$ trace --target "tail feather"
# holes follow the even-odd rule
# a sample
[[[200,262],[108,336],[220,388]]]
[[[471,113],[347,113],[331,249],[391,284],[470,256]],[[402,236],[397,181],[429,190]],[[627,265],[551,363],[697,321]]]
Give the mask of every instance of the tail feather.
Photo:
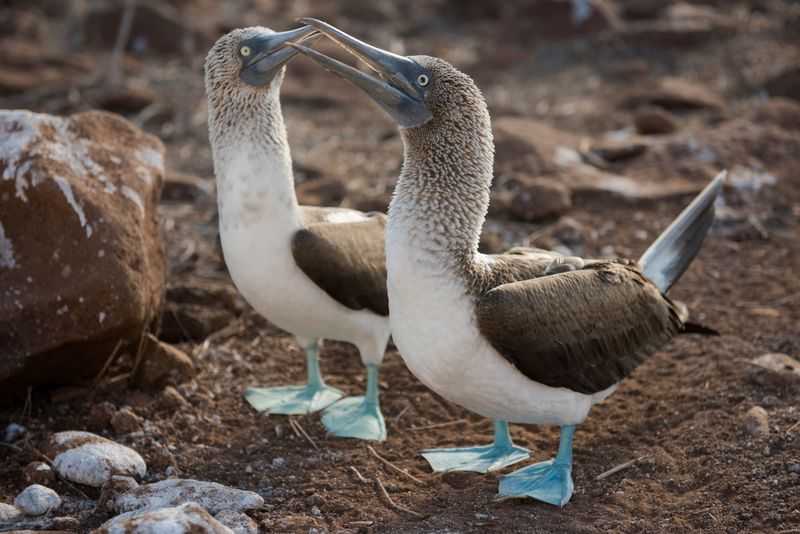
[[[659,288],[663,293],[667,292],[680,277],[695,257],[699,250],[714,218],[716,198],[728,172],[722,171],[712,181],[669,226],[642,255],[639,261],[643,271]]]

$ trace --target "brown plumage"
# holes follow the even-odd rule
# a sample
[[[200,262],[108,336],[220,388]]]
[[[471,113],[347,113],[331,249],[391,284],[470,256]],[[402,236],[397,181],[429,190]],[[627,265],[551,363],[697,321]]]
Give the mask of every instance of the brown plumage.
[[[500,285],[481,296],[476,307],[476,319],[481,332],[498,352],[529,378],[543,384],[589,394],[601,391],[618,382],[681,330],[684,320],[668,297],[664,296],[635,266],[616,262],[597,262],[583,268]]]
[[[297,264],[304,273],[330,296],[342,304],[352,309],[368,309],[380,315],[388,316],[389,312],[386,285],[386,268],[384,248],[384,235],[387,219],[385,215],[378,213],[369,213],[364,220],[339,223],[325,223],[325,212],[303,210],[304,220],[308,225],[296,233],[292,240],[292,253]],[[309,219],[319,221],[308,224]]]

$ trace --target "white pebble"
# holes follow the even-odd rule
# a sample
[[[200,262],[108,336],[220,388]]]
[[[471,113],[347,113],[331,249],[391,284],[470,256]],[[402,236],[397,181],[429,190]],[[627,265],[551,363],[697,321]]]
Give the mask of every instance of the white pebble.
[[[61,499],[57,493],[51,489],[41,485],[33,484],[24,489],[14,500],[14,506],[24,514],[34,516],[42,515],[58,508],[61,504]]]

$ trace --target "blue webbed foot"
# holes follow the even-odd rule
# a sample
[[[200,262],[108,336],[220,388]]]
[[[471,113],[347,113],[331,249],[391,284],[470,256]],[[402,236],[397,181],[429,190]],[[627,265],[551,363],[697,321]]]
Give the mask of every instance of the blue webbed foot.
[[[320,371],[317,344],[316,342],[305,348],[308,380],[305,386],[291,386],[252,388],[248,388],[245,393],[245,398],[256,410],[276,414],[305,414],[314,412],[324,409],[344,396],[344,393],[337,389],[326,385]]]
[[[505,467],[526,459],[530,456],[530,451],[524,448],[515,446],[511,440],[506,421],[495,421],[495,436],[493,445],[447,449],[427,449],[422,451],[422,456],[427,460],[434,472],[467,471],[485,473]]]
[[[308,384],[304,386],[288,386],[276,387],[248,388],[245,393],[245,398],[256,410],[276,414],[305,414],[314,412],[324,409],[339,400],[344,394],[338,389],[323,385]]]
[[[574,488],[571,473],[571,465],[557,464],[552,460],[547,460],[524,468],[502,477],[499,484],[498,499],[503,499],[519,497],[529,497],[558,506],[563,506],[570,500]]]
[[[500,478],[497,500],[519,497],[528,497],[562,507],[569,501],[573,493],[573,481],[571,476],[572,460],[572,443],[575,425],[566,425],[561,427],[561,436],[558,452],[555,458],[526,467]]]
[[[385,440],[387,435],[385,421],[377,403],[367,401],[364,396],[344,398],[327,408],[323,414],[321,420],[329,435],[340,437],[345,437],[381,441]]]

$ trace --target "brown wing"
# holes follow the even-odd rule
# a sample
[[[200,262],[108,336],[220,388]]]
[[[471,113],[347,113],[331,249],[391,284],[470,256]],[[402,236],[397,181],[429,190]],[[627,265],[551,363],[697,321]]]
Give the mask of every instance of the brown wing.
[[[358,310],[366,308],[385,317],[389,313],[386,283],[387,279],[384,245],[384,235],[387,219],[384,214],[370,213],[361,221],[337,223],[316,223],[300,230],[293,237],[292,250],[295,261],[302,271],[317,285],[333,298],[348,308]]]
[[[618,382],[675,335],[682,328],[682,321],[672,302],[634,266],[616,262],[597,262],[576,270],[502,285],[486,293],[478,303],[476,312],[479,328],[495,349],[530,379],[543,384],[589,394],[601,391]]]

